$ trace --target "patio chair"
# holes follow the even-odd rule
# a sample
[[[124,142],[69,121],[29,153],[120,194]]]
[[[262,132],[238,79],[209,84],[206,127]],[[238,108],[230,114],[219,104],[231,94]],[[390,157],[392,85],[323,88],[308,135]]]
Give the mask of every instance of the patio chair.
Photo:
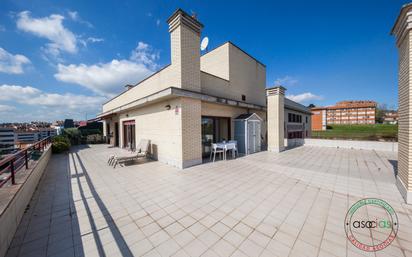
[[[136,148],[135,154],[134,154],[130,156],[117,156],[113,158],[112,162],[113,168],[116,168],[117,165],[120,164],[130,161],[134,161],[143,158],[147,158],[149,149],[150,141],[146,139],[142,139]]]
[[[212,158],[212,154],[213,156],[213,162],[215,162],[216,154],[217,153],[222,154],[224,160],[225,156],[225,150],[221,148],[218,148],[218,145],[214,143],[212,143],[212,149],[210,157],[211,160]]]
[[[107,160],[108,165],[112,166],[114,163],[114,159],[115,161],[116,156],[115,154],[111,154],[110,156],[109,154],[108,162]],[[136,150],[136,148],[128,148],[128,152],[132,154],[134,154]]]

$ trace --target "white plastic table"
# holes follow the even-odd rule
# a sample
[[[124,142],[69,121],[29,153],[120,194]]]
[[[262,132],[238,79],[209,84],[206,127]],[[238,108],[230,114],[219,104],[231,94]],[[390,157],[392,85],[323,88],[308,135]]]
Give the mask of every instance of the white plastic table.
[[[232,155],[233,159],[235,157],[234,154],[235,154],[234,150],[236,147],[236,143],[230,142],[218,142],[217,144],[216,142],[217,148],[225,150],[224,151],[223,159],[226,160],[226,153],[228,150],[232,150]]]

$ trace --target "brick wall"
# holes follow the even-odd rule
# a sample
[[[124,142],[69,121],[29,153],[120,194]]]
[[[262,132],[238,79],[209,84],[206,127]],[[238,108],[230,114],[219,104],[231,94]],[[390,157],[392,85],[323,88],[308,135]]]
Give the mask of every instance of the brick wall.
[[[399,70],[398,87],[399,109],[399,125],[398,140],[399,144],[398,161],[398,176],[404,184],[407,190],[412,191],[412,179],[410,167],[412,167],[411,158],[411,152],[408,147],[412,144],[410,134],[412,132],[411,127],[411,117],[412,113],[410,108],[411,102],[410,81],[410,69],[412,60],[410,55],[411,37],[411,32],[407,32],[407,35],[399,47]]]

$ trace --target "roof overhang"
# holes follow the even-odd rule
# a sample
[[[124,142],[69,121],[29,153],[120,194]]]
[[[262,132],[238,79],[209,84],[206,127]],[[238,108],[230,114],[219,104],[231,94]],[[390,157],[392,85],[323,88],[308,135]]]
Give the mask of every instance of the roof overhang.
[[[196,99],[207,102],[225,105],[229,106],[245,108],[265,111],[266,107],[250,103],[219,97],[209,95],[198,92],[172,87],[170,87],[163,90],[157,92],[150,95],[130,102],[100,114],[98,114],[96,119],[104,120],[109,118],[116,114],[131,110],[131,109],[143,107],[143,106],[165,100],[178,97],[186,97]]]

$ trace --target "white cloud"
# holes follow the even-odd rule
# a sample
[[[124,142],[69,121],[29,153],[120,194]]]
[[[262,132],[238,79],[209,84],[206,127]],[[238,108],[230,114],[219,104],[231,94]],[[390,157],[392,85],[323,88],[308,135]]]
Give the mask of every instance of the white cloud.
[[[131,60],[137,63],[141,63],[148,66],[152,69],[154,69],[158,68],[156,62],[160,57],[160,55],[158,51],[154,51],[152,47],[149,45],[143,42],[138,42],[138,44],[136,48],[131,52],[130,59]]]
[[[72,20],[77,21],[79,18],[78,12],[74,11],[68,11],[69,16]]]
[[[88,43],[96,43],[103,42],[104,40],[103,38],[89,37],[85,39],[84,40],[82,36],[79,36],[78,38],[78,42],[85,47],[87,47]]]
[[[292,86],[298,83],[298,80],[295,78],[291,76],[287,76],[289,75],[282,77],[281,78],[277,78],[275,81],[275,85],[290,86]]]
[[[143,42],[139,42],[137,46],[132,52],[129,59],[113,59],[112,61],[105,63],[99,63],[91,65],[81,64],[77,65],[73,64],[68,65],[58,64],[58,72],[54,75],[57,80],[65,82],[77,84],[87,88],[101,95],[111,96],[123,89],[124,84],[135,84],[149,75],[159,66],[155,63],[159,58],[159,53],[153,50],[151,46]]]
[[[3,112],[7,112],[15,110],[15,107],[13,106],[0,104],[0,113]]]
[[[93,28],[93,25],[89,22],[85,20],[82,19],[77,11],[68,11],[68,14],[70,18],[71,19],[76,22],[83,24],[85,24],[87,27],[92,28]]]
[[[4,84],[0,86],[0,100],[10,101],[11,100],[27,99],[36,95],[40,94],[41,91],[35,88],[28,86],[25,87],[16,85],[10,85]]]
[[[287,95],[286,97],[293,101],[297,102],[302,103],[309,101],[318,100],[322,100],[323,98],[324,97],[313,94],[309,92],[304,93],[295,95]]]
[[[103,38],[89,37],[87,38],[87,42],[95,43],[98,42],[102,42],[105,40]]]
[[[156,21],[156,25],[159,26],[160,26],[161,21],[159,20],[161,19],[157,19]]]
[[[5,27],[2,25],[0,25],[0,32],[2,32],[6,31]]]
[[[47,17],[39,18],[32,18],[29,11],[23,11],[18,14],[17,24],[17,28],[21,30],[26,32],[31,33],[39,37],[48,39],[51,43],[47,43],[46,52],[55,56],[59,55],[61,51],[71,53],[75,53],[78,51],[77,44],[77,40],[76,35],[62,25],[64,19],[63,15],[53,14]]]
[[[31,62],[30,61],[26,56],[18,54],[14,55],[8,52],[4,49],[0,47],[0,72],[8,73],[13,74],[21,74],[24,72],[23,67],[25,64],[29,64]]]
[[[106,99],[105,97],[97,96],[92,96],[80,95],[68,93],[63,94],[53,93],[44,92],[36,88],[30,86],[10,85],[4,84],[0,86],[0,101],[10,101],[19,103],[25,105],[29,105],[41,107],[46,107],[61,108],[64,110],[65,108],[73,110],[81,111],[85,109],[91,110],[91,112],[96,111],[100,109],[101,105]]]

